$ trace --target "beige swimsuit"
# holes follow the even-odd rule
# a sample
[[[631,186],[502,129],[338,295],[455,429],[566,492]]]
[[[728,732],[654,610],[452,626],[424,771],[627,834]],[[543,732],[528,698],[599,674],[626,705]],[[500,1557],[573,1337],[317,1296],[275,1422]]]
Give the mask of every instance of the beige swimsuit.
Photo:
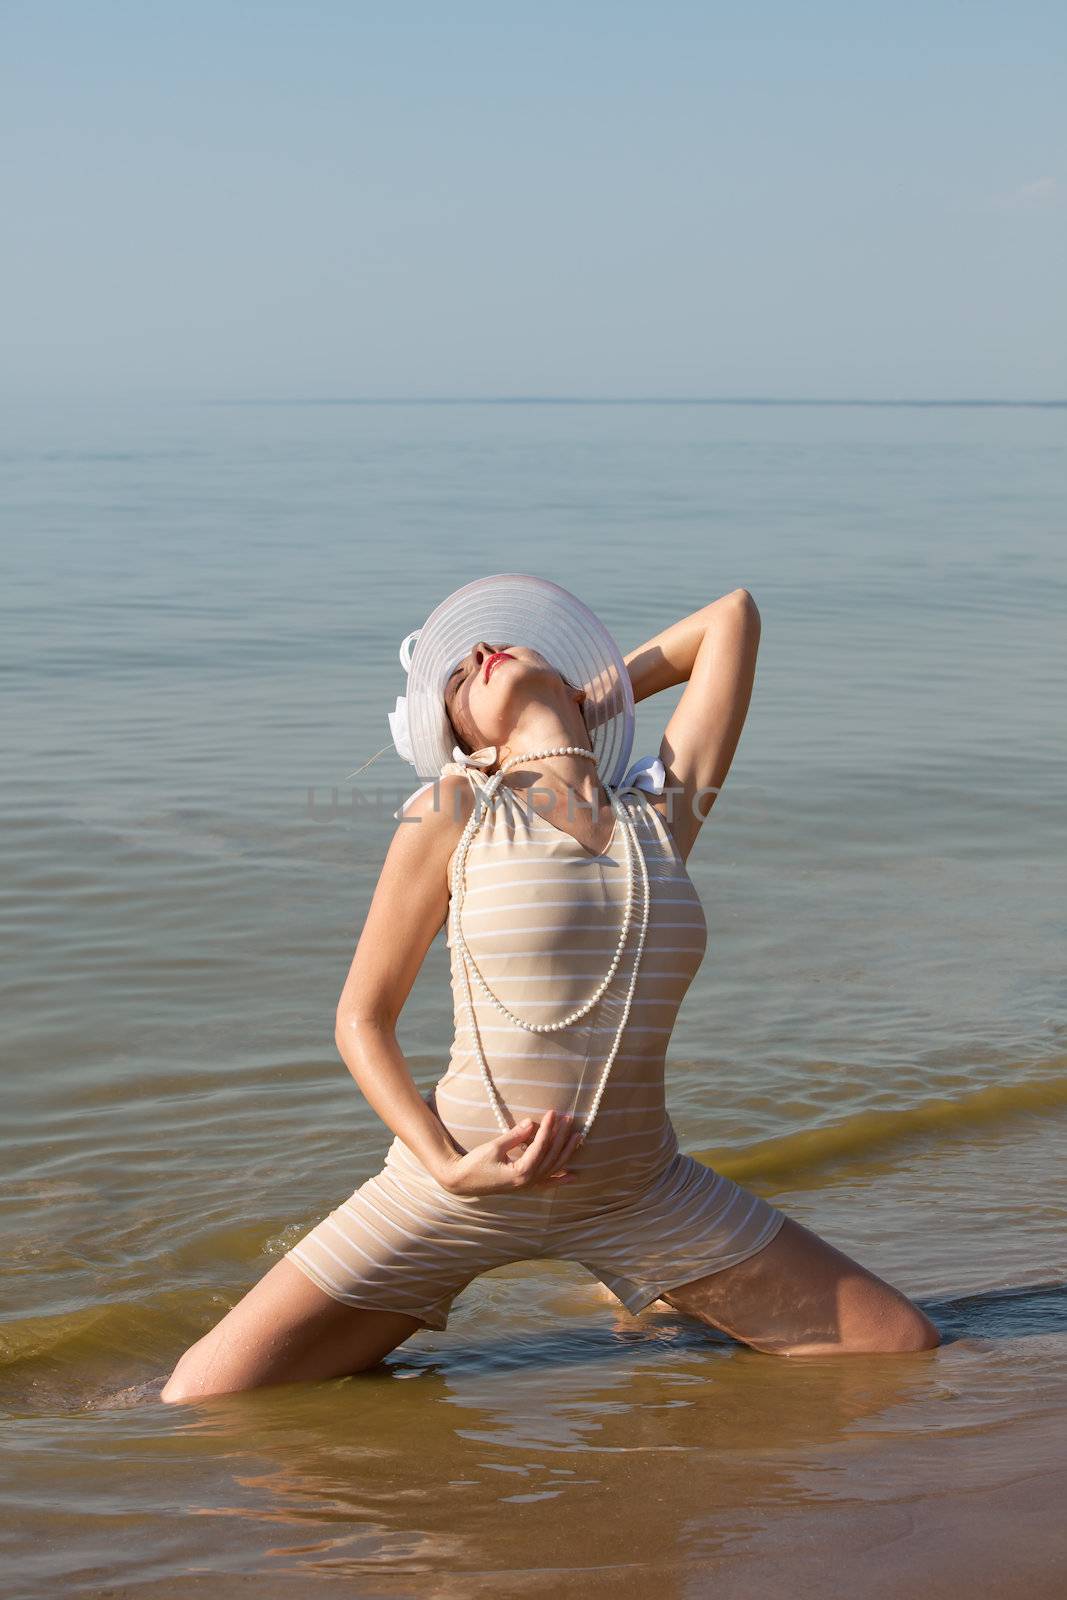
[[[636,1314],[665,1291],[739,1262],[769,1244],[786,1218],[775,1206],[680,1151],[664,1098],[665,1054],[678,1010],[705,953],[706,925],[699,897],[660,813],[638,788],[617,796],[634,822],[649,874],[650,910],[644,952],[628,1020],[589,1139],[568,1165],[577,1182],[476,1198],[454,1196],[437,1183],[402,1141],[394,1138],[383,1167],[288,1251],[288,1258],[333,1298],[355,1307],[405,1312],[432,1329],[445,1329],[452,1301],[478,1274],[513,1261],[547,1258],[580,1263]],[[505,785],[488,805],[467,857],[462,929],[470,952],[492,991],[516,1014],[532,1022],[559,1019],[586,1001],[607,972],[622,927],[629,871],[620,821],[604,854],[595,855]],[[591,1104],[625,1001],[639,932],[644,891],[638,872],[633,919],[617,971],[602,998],[578,1024],[551,1034],[519,1029],[497,1010],[470,978],[477,1025],[494,1083],[514,1123],[552,1107],[581,1119]],[[448,918],[455,1030],[447,1069],[427,1098],[460,1148],[467,1149],[499,1134],[471,1034],[458,948],[451,936],[454,905]],[[487,780],[479,770],[451,763],[443,771],[463,772],[479,790]]]

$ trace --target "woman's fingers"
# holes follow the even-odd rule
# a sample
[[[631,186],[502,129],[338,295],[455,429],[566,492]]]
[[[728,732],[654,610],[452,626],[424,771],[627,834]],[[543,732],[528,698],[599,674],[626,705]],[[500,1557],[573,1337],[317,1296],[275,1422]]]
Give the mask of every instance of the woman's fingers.
[[[551,1142],[543,1158],[538,1164],[537,1176],[545,1176],[557,1170],[574,1139],[574,1129],[573,1118],[567,1116],[559,1117],[559,1128],[555,1137]]]
[[[448,1185],[451,1192],[464,1195],[495,1194],[511,1189],[524,1189],[577,1180],[564,1167],[581,1140],[582,1134],[573,1117],[549,1109],[538,1123],[530,1117],[470,1150],[461,1157]]]
[[[494,1142],[498,1152],[504,1154],[517,1146],[528,1142],[535,1125],[531,1118],[527,1118],[510,1129],[497,1136]]]
[[[536,1137],[516,1163],[517,1177],[523,1185],[544,1180],[557,1172],[566,1158],[572,1153],[581,1133],[573,1127],[573,1118],[561,1115],[550,1109],[543,1118]]]
[[[553,1151],[557,1139],[561,1119],[558,1113],[551,1109],[544,1113],[538,1129],[538,1135],[523,1155],[522,1164],[525,1176],[529,1179],[536,1177]]]
[[[527,1177],[536,1171],[554,1138],[557,1115],[551,1107],[542,1117],[536,1133],[526,1149],[515,1164],[519,1175]]]
[[[573,1177],[564,1168],[582,1137],[573,1116],[561,1114],[551,1108],[543,1114],[539,1124],[529,1117],[493,1139],[484,1148],[497,1170],[502,1166],[508,1170],[510,1184],[517,1188],[524,1188],[539,1184],[573,1181]]]
[[[576,1175],[567,1171],[567,1164],[576,1151],[582,1136],[580,1128],[575,1128],[566,1135],[562,1148],[554,1161],[545,1163],[539,1177],[539,1181],[549,1181],[553,1182],[564,1181],[576,1181]]]

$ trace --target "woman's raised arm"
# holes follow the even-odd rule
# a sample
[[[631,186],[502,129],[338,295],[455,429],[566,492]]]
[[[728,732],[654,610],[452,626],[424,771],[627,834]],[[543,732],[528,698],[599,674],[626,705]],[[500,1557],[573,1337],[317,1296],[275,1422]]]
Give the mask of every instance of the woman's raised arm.
[[[660,748],[670,800],[666,817],[681,857],[686,859],[731,765],[749,707],[754,680],[761,625],[755,601],[748,590],[740,587],[670,626],[624,657],[637,701],[683,682],[687,685],[667,725]]]

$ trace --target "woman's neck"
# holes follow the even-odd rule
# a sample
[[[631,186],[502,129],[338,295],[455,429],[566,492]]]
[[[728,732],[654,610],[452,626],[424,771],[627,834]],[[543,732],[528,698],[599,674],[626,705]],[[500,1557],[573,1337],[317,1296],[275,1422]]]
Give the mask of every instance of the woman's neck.
[[[553,797],[553,807],[556,803],[590,812],[594,823],[610,802],[600,783],[596,760],[590,757],[572,754],[520,761],[506,771],[503,782],[521,791],[527,791],[536,786],[542,795],[547,791]],[[505,764],[512,756],[552,749],[571,743],[579,743],[562,737],[556,742],[505,749],[498,766]]]

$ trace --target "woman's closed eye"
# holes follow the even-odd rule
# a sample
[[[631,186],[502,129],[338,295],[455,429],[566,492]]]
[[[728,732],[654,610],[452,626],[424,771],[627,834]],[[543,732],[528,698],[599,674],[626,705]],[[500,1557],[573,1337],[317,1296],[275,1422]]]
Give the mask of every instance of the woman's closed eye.
[[[469,656],[454,669],[447,682],[444,696],[446,707],[450,710],[455,694],[458,690],[471,664],[471,660]]]

